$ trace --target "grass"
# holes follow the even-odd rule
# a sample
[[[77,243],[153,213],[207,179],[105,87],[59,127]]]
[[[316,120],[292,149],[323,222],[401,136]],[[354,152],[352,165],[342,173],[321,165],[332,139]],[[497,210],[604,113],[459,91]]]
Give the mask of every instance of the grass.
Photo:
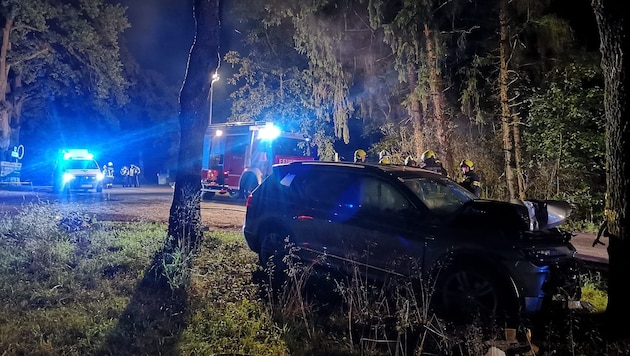
[[[425,307],[430,296],[404,283],[376,286],[360,279],[336,276],[316,270],[313,263],[292,262],[288,266],[288,282],[272,290],[267,276],[257,264],[257,256],[247,248],[239,231],[208,231],[200,248],[192,254],[175,251],[168,262],[156,258],[168,238],[165,224],[137,221],[128,223],[97,221],[93,216],[70,211],[60,212],[45,203],[25,207],[19,214],[0,216],[0,354],[5,355],[263,355],[417,355],[424,354],[483,355],[491,343],[502,340],[501,329],[490,339],[476,324],[457,331],[437,318]],[[542,323],[542,327],[533,330],[533,340],[545,353],[558,355],[627,354],[627,345],[602,344],[600,336],[589,329],[582,315],[563,311]],[[605,282],[595,274],[584,287],[584,295],[599,311],[606,307]],[[157,283],[154,274],[156,260],[161,262],[167,283]]]

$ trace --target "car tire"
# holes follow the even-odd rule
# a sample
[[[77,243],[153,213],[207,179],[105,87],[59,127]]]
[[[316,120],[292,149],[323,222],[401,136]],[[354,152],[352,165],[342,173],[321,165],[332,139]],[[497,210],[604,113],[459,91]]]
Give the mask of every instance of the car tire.
[[[101,186],[100,186],[96,188],[96,192],[99,193],[101,193],[103,191],[103,187]]]
[[[482,321],[505,322],[513,320],[518,316],[518,302],[514,293],[510,292],[509,284],[505,281],[491,269],[483,267],[478,264],[455,264],[441,272],[436,288],[438,308],[445,318],[453,321],[468,324],[478,320]]]
[[[279,229],[277,230],[270,230],[262,234],[261,235],[261,243],[259,255],[259,263],[268,276],[274,290],[283,285],[287,278],[287,271],[288,267],[287,262],[287,257],[290,252],[289,234]]]

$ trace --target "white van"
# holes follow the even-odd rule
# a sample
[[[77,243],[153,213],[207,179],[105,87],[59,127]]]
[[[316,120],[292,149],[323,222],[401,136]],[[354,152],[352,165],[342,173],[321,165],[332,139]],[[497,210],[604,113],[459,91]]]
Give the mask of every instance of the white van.
[[[97,192],[102,192],[104,175],[95,159],[93,154],[86,149],[73,149],[69,150],[63,150],[59,159],[57,160],[53,176],[53,190],[56,192],[64,192],[68,193],[79,190],[86,191],[93,190]]]

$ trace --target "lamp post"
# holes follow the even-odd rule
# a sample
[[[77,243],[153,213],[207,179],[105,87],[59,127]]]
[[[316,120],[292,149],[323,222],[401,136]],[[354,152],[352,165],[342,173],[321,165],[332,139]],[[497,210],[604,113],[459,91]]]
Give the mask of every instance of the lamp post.
[[[212,74],[211,79],[211,84],[209,96],[209,111],[208,126],[210,126],[212,122],[213,104],[213,93],[214,83],[218,81],[220,77],[219,76],[217,72],[216,71]]]

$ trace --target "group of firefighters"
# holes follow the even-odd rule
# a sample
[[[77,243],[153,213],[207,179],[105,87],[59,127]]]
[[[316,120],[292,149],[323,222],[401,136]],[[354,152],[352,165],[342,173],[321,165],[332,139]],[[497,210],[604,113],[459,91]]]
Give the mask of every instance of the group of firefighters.
[[[406,166],[418,167],[429,170],[442,175],[448,178],[448,173],[439,160],[433,150],[426,150],[421,155],[420,160],[416,160],[413,156],[409,156],[405,159],[404,164]],[[479,198],[481,191],[480,178],[474,170],[474,164],[472,160],[468,159],[464,159],[460,163],[463,179],[459,184],[468,190]],[[354,162],[366,162],[367,156],[367,152],[362,149],[357,149],[354,153]],[[391,164],[392,162],[390,155],[386,150],[379,151],[379,164]]]
[[[139,176],[141,172],[140,168],[136,164],[131,164],[128,166],[124,166],[120,169],[119,173],[122,178],[122,187],[139,187]],[[102,171],[105,180],[104,182],[105,188],[113,188],[113,184],[115,176],[115,170],[112,162],[111,161],[104,165]]]

